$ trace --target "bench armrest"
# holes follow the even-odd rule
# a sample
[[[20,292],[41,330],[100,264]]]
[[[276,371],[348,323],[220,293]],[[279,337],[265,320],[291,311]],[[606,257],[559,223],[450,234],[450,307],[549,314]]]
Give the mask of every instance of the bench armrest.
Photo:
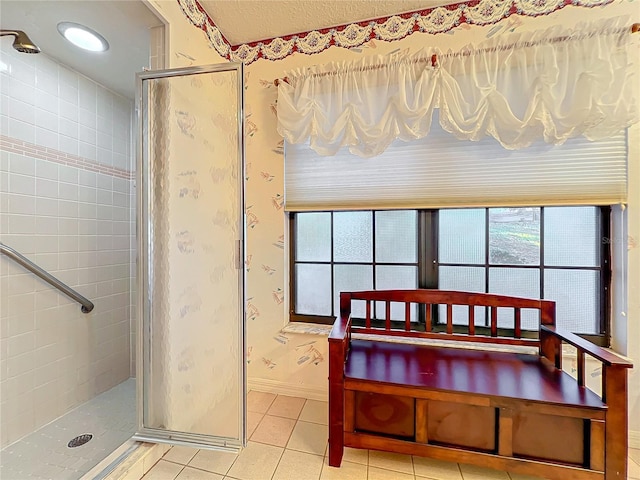
[[[600,361],[607,366],[619,366],[625,368],[631,368],[633,364],[615,353],[608,351],[576,335],[561,328],[553,326],[541,325],[541,338],[545,333],[550,334],[586,353]]]
[[[350,316],[346,317],[342,316],[341,317],[337,317],[330,332],[329,337],[329,342],[334,341],[343,341],[348,335],[350,330],[351,324],[351,320]]]

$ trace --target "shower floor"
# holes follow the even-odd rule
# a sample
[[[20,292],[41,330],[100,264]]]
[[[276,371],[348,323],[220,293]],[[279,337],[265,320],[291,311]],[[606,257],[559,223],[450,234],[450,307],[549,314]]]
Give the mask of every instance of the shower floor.
[[[11,445],[0,451],[0,479],[5,480],[29,480],[36,479],[77,480],[106,457],[135,433],[136,421],[136,408],[135,379],[130,378]],[[83,445],[73,448],[67,446],[72,439],[82,434],[92,434],[93,438]]]

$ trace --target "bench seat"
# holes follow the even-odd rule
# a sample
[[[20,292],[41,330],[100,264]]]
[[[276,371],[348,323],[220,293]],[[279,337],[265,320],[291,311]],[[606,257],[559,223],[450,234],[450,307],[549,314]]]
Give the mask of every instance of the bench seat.
[[[457,348],[353,339],[345,367],[345,388],[349,389],[349,380],[356,380],[378,384],[395,385],[494,397],[502,397],[571,407],[602,410],[607,408],[600,397],[586,387],[578,385],[574,378],[537,355]]]

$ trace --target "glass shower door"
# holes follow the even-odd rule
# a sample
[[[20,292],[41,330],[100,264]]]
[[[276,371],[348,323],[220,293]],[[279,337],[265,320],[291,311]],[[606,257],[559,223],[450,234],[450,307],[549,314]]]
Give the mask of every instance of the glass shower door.
[[[245,443],[244,277],[243,138],[243,72],[241,63],[139,73],[137,98],[139,137],[138,168],[138,341],[137,371],[138,393],[138,432],[134,438],[145,441],[236,449]]]

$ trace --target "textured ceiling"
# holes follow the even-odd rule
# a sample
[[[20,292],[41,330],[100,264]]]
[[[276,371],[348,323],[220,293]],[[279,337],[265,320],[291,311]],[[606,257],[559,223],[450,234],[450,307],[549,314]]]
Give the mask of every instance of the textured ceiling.
[[[437,0],[268,0],[199,0],[201,4],[216,25],[231,44],[236,45],[337,26],[413,11],[431,8],[453,2]]]
[[[129,98],[134,96],[135,74],[149,64],[149,28],[162,24],[140,0],[0,0],[0,26],[4,29],[23,29],[45,54]],[[210,17],[231,44],[236,45],[388,16],[395,14],[431,8],[448,2],[439,0],[200,0]],[[56,26],[59,21],[71,21],[85,24],[99,32],[110,42],[111,49],[102,55],[83,52],[72,46],[57,33]]]

